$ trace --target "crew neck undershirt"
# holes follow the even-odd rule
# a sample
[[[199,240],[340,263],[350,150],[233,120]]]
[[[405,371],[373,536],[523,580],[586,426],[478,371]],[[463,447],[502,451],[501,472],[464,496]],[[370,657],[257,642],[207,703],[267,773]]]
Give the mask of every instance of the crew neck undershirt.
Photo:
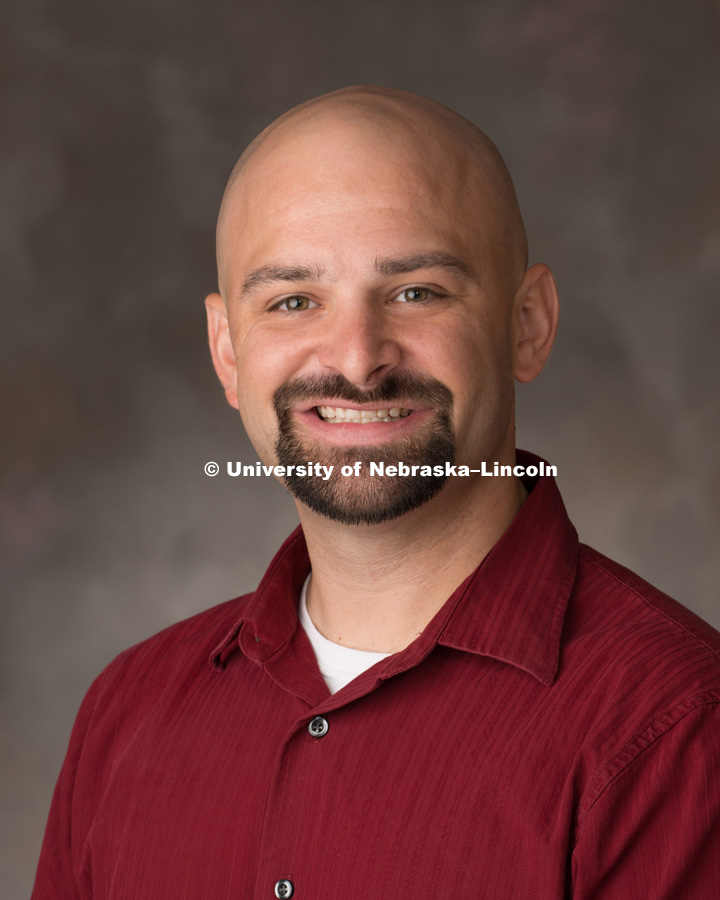
[[[379,661],[393,654],[387,653],[366,651],[343,646],[327,639],[317,630],[307,610],[307,590],[311,575],[309,574],[301,590],[298,610],[299,620],[309,639],[316,657],[320,671],[331,693],[335,693],[359,675]]]

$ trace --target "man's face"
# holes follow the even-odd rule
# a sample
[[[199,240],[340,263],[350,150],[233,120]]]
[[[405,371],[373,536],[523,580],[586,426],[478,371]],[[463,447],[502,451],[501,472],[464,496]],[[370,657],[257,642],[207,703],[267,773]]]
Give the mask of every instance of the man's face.
[[[366,141],[348,125],[325,140],[306,134],[253,162],[231,201],[224,225],[226,268],[224,282],[228,335],[232,345],[228,398],[237,404],[249,436],[264,463],[336,465],[332,480],[296,479],[288,485],[302,503],[345,523],[374,522],[397,516],[429,500],[443,487],[444,479],[340,477],[339,466],[359,460],[427,464],[453,462],[477,468],[482,460],[506,459],[512,445],[513,380],[511,298],[491,248],[492,208],[477,210],[483,192],[469,190],[461,168],[409,146]]]

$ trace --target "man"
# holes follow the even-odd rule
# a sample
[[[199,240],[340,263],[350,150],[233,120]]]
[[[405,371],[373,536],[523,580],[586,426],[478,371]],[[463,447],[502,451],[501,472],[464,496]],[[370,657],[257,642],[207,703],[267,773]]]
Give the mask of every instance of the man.
[[[285,114],[250,145],[231,175],[218,222],[219,292],[206,299],[212,357],[230,405],[237,407],[262,463],[282,466],[302,524],[282,547],[255,593],[207,611],[123,653],[94,683],[81,708],[54,798],[34,898],[431,898],[708,898],[720,896],[720,637],[700,620],[626,570],[579,543],[551,477],[485,476],[495,465],[537,471],[540,462],[514,448],[514,382],[538,376],[553,344],[559,311],[555,283],[546,265],[528,266],[525,234],[510,178],[496,149],[477,128],[436,103],[398,91],[362,87],[329,94]],[[412,474],[371,474],[402,462]]]

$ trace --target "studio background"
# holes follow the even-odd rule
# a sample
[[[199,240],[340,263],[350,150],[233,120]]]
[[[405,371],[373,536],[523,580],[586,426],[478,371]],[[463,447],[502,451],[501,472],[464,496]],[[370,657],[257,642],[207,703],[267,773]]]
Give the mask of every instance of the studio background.
[[[103,6],[16,0],[0,18],[2,101],[0,208],[2,457],[1,798],[1,885],[6,900],[28,897],[52,792],[78,705],[92,678],[122,649],[175,621],[253,588],[282,540],[297,522],[294,506],[271,479],[206,478],[204,462],[257,459],[217,384],[206,347],[203,296],[215,288],[214,223],[229,168],[248,141],[277,115],[304,99],[353,83],[378,83],[415,91],[452,107],[485,129],[502,150],[514,178],[529,234],[531,262],[546,261],[556,274],[562,301],[561,328],[550,363],[538,381],[518,390],[518,443],[557,464],[565,502],[583,540],[628,566],[720,628],[720,505],[718,337],[720,331],[719,6],[709,0],[589,0],[357,4],[277,2],[261,9],[242,4],[157,0]]]

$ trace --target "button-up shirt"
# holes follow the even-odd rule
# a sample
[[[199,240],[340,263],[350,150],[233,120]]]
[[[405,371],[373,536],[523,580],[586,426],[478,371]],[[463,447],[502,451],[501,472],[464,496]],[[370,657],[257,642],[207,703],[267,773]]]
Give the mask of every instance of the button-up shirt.
[[[296,900],[388,900],[392,898],[519,900],[659,900],[720,898],[720,636],[685,608],[578,541],[552,478],[542,477],[499,542],[407,648],[376,664],[331,696],[297,617],[298,594],[311,566],[300,528],[284,543],[255,592],[202,613],[125,652],[94,682],[80,709],[54,797],[33,896],[37,900],[262,900],[291,895]]]

